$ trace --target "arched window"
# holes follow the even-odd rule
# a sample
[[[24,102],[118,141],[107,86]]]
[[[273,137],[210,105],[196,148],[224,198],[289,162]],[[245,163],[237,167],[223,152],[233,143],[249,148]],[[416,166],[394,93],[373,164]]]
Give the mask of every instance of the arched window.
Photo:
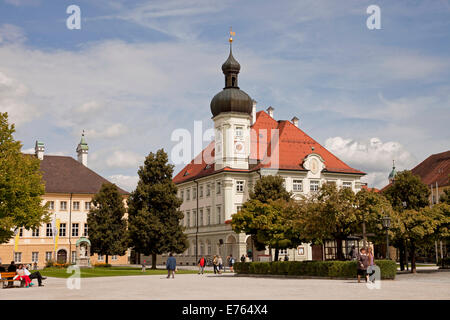
[[[204,255],[204,243],[202,242],[200,242],[200,255]]]
[[[236,78],[234,77],[231,78],[232,82],[232,87],[236,86],[235,85],[235,82]]]

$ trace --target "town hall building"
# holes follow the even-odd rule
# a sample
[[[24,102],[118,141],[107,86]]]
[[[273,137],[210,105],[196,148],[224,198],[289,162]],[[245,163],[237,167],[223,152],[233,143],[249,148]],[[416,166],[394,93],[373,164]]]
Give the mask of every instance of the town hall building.
[[[323,183],[335,183],[338,187],[349,188],[357,193],[361,188],[360,178],[366,173],[350,167],[327,150],[303,131],[297,117],[293,117],[291,121],[275,119],[274,108],[270,107],[265,110],[256,111],[256,102],[238,86],[238,76],[241,66],[233,56],[230,39],[230,53],[222,68],[225,78],[225,88],[212,98],[210,106],[215,132],[214,140],[194,159],[177,174],[173,180],[178,186],[179,197],[183,200],[180,210],[184,213],[184,225],[188,236],[189,248],[182,254],[177,254],[177,262],[183,265],[196,264],[198,257],[204,255],[209,258],[218,254],[224,259],[231,254],[238,260],[243,255],[247,255],[255,261],[268,261],[268,251],[256,251],[249,235],[233,233],[230,223],[232,215],[239,211],[256,182],[262,176],[268,174],[277,174],[284,178],[285,186],[296,197],[317,191]],[[281,250],[280,257],[288,256],[290,260],[319,260],[326,259],[328,254],[335,254],[333,246],[326,248],[305,243],[295,249]]]

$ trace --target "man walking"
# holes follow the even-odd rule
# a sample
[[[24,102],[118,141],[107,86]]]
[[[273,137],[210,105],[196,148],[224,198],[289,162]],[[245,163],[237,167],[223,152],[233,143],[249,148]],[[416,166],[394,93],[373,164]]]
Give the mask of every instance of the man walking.
[[[204,269],[206,265],[206,260],[204,256],[203,256],[199,259],[198,263],[199,269],[198,273],[199,275],[204,273]]]
[[[176,260],[172,253],[170,253],[166,263],[166,268],[168,271],[168,275],[167,277],[169,280],[170,276],[171,274],[173,279],[174,278],[174,274],[176,269]]]

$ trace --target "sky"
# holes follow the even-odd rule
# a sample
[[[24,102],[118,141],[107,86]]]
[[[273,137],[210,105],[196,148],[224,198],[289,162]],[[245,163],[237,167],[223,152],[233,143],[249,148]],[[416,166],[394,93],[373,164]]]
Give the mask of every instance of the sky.
[[[228,56],[228,33],[231,25],[235,34],[232,52],[241,65],[240,87],[258,102],[257,111],[273,106],[276,120],[288,120],[297,115],[300,128],[349,165],[367,173],[363,180],[373,187],[384,187],[395,158],[397,170],[411,169],[430,155],[448,150],[450,143],[450,1],[310,0],[244,0],[153,0],[149,1],[101,0],[0,0],[0,111],[9,113],[10,119],[16,126],[15,138],[23,142],[23,152],[33,152],[35,140],[45,142],[46,154],[74,156],[83,129],[89,146],[88,167],[131,192],[137,183],[137,171],[147,154],[163,148],[170,154],[177,141],[171,141],[172,131],[182,128],[193,131],[195,121],[202,121],[204,129],[212,127],[210,104],[212,97],[223,88],[222,64]],[[367,29],[367,7],[374,4],[380,7],[381,29]],[[68,7],[75,4],[81,9],[81,29],[67,29]],[[183,166],[176,163],[175,174]]]

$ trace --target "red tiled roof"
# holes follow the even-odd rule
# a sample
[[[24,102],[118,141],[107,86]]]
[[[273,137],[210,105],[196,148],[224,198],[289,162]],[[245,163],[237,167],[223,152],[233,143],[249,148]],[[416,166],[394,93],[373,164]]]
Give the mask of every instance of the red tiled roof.
[[[272,164],[264,159],[268,159],[266,155],[270,156],[271,149],[271,138],[272,134],[271,130],[275,129],[279,129],[279,137],[278,141],[279,145],[279,169],[284,170],[292,170],[305,171],[302,165],[304,158],[311,153],[319,154],[323,158],[325,163],[325,167],[324,171],[342,173],[358,174],[363,175],[366,173],[352,168],[339,159],[289,121],[276,121],[264,111],[259,111],[256,116],[256,120],[252,127],[256,133],[251,136],[251,148],[250,159],[256,159],[258,163],[248,170],[231,169],[227,167],[218,171],[214,171],[214,163],[208,166],[204,160],[206,156],[200,157],[203,155],[209,155],[214,159],[214,142],[211,142],[191,163],[187,165],[174,177],[173,181],[178,184],[184,182],[207,176],[216,173],[224,171],[243,172],[249,172],[270,167]]]
[[[71,157],[65,156],[57,156],[45,155],[41,162],[40,166],[45,184],[45,193],[66,193],[89,194],[94,194],[99,191],[103,183],[111,183],[99,175],[76,160]],[[129,193],[122,189],[118,188],[119,192],[124,195],[128,195]]]
[[[450,174],[450,150],[445,152],[434,154],[430,156],[411,170],[412,173],[419,176],[424,184],[429,185],[433,184],[433,188],[437,182],[438,186],[449,186],[450,184],[449,178]]]
[[[369,188],[368,186],[364,185],[363,184],[362,189],[365,189],[369,191],[369,192],[373,192],[378,193],[380,192],[380,189],[374,188]]]

